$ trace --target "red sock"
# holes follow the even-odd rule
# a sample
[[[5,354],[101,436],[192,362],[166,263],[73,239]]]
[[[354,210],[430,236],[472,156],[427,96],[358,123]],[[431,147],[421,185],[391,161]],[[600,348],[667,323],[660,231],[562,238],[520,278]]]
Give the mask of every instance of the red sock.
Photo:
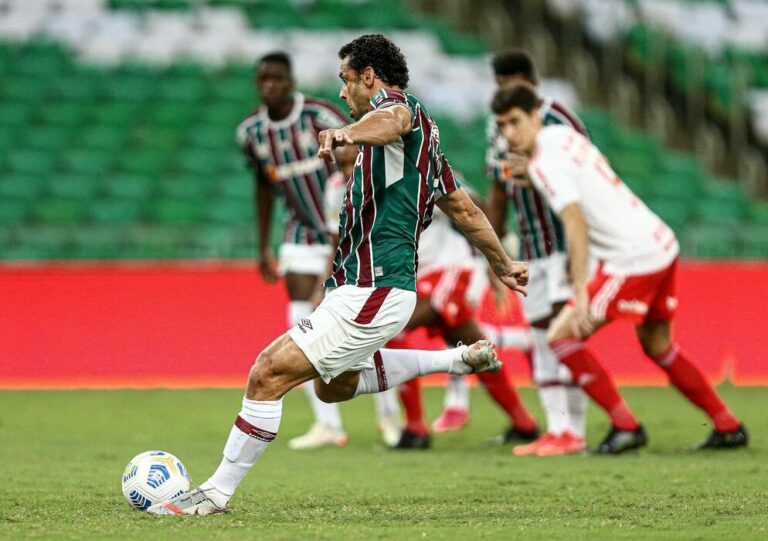
[[[405,429],[417,435],[424,435],[428,434],[428,430],[424,416],[419,377],[398,385],[398,390],[401,401],[404,407],[406,419],[406,424]]]
[[[487,372],[479,373],[478,377],[488,392],[494,400],[509,416],[514,427],[519,430],[525,432],[531,432],[537,428],[537,422],[528,411],[508,378],[505,368],[508,364],[503,364],[501,372],[493,373]]]
[[[614,427],[621,430],[634,430],[638,428],[639,423],[624,401],[610,376],[599,362],[585,347],[581,340],[573,339],[562,339],[550,344],[554,352],[562,363],[566,365],[571,371],[575,382],[579,384],[589,397],[597,403],[609,416]]]
[[[697,366],[691,362],[686,353],[674,342],[666,352],[654,358],[653,361],[663,369],[669,377],[670,381],[687,399],[706,413],[712,421],[716,430],[726,432],[736,430],[740,424],[739,420],[733,415]]]

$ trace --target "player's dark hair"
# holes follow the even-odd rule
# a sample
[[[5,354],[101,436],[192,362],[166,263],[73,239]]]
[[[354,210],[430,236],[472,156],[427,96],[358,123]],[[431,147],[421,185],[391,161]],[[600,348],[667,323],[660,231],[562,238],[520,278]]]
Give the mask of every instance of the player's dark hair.
[[[283,64],[286,68],[289,73],[292,73],[292,64],[290,56],[286,52],[280,51],[275,51],[266,54],[260,58],[257,63],[257,68],[265,63],[276,63]]]
[[[502,88],[497,91],[494,96],[491,105],[493,112],[498,115],[504,114],[514,108],[518,108],[528,114],[541,106],[542,101],[536,93],[532,86],[526,83],[519,83],[511,86]]]
[[[534,64],[529,54],[521,50],[509,50],[495,55],[492,60],[493,71],[496,76],[518,76],[523,78],[531,84],[538,85],[538,78]]]
[[[340,59],[348,58],[348,65],[358,73],[362,72],[366,67],[371,66],[376,74],[384,83],[406,89],[409,79],[409,74],[406,60],[400,49],[392,41],[380,34],[366,34],[342,46],[338,53]]]

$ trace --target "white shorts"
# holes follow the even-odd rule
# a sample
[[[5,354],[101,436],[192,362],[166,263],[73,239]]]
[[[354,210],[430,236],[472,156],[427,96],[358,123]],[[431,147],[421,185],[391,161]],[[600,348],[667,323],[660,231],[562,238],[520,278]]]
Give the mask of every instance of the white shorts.
[[[527,319],[532,323],[548,317],[552,315],[552,305],[568,301],[572,295],[572,290],[567,269],[568,259],[566,253],[555,253],[546,258],[528,261],[529,269],[528,296],[522,297],[523,309]]]
[[[411,317],[416,304],[417,297],[415,292],[394,288],[381,287],[375,288],[344,285],[328,291],[323,301],[314,311],[287,332],[304,353],[326,383],[345,372],[373,368],[372,355],[403,329]]]
[[[280,274],[284,275],[290,273],[320,275],[325,275],[328,269],[328,262],[332,252],[332,246],[324,244],[314,244],[312,245],[283,243],[279,249],[279,268]]]

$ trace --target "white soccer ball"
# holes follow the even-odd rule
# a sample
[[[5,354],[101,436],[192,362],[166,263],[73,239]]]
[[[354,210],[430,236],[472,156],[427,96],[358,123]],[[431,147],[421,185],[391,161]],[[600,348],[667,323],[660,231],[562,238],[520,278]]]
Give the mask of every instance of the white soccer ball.
[[[154,450],[144,452],[133,458],[125,467],[122,477],[122,492],[129,504],[136,509],[142,511],[155,504],[170,501],[189,489],[190,481],[186,468],[176,456],[166,452]]]

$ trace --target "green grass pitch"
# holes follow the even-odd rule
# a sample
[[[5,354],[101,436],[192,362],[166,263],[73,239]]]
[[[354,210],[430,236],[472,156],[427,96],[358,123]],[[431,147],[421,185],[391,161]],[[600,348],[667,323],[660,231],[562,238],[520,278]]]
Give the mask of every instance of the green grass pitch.
[[[311,417],[302,392],[294,391],[287,396],[280,434],[242,485],[229,514],[210,517],[154,518],[132,510],[120,494],[120,475],[129,458],[142,451],[158,448],[179,455],[195,480],[202,483],[218,463],[222,447],[240,405],[240,390],[144,391],[0,392],[0,538],[93,539],[518,539],[767,539],[768,531],[768,388],[722,388],[723,394],[752,431],[750,450],[699,453],[688,450],[708,433],[706,419],[669,388],[626,389],[627,399],[645,422],[651,445],[641,452],[614,457],[567,456],[546,459],[512,456],[508,447],[492,447],[483,442],[503,429],[504,419],[481,390],[472,390],[473,411],[469,427],[462,432],[435,436],[433,451],[395,452],[384,449],[375,430],[373,404],[369,396],[341,405],[350,440],[348,448],[303,452],[288,451],[286,441],[306,429]],[[593,408],[590,412],[590,444],[600,439],[608,426],[602,414]],[[442,391],[428,388],[425,401],[431,419],[439,413]],[[526,388],[524,398],[538,414],[535,394]]]

